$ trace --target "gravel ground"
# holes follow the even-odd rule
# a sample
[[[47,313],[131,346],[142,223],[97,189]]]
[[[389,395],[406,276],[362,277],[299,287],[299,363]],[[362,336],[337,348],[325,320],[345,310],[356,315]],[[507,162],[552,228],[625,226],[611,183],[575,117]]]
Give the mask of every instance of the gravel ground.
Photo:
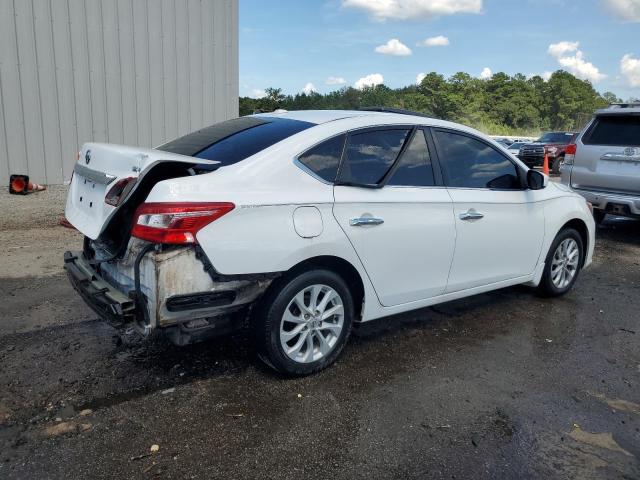
[[[82,243],[79,234],[56,225],[63,210],[64,188],[23,197],[12,197],[0,191],[0,236],[6,248],[0,264],[0,478],[17,478],[336,478],[558,478],[640,478],[640,255],[640,222],[614,218],[599,227],[594,266],[583,272],[574,291],[561,299],[541,299],[524,287],[511,288],[374,322],[357,332],[334,367],[304,379],[283,379],[257,362],[251,342],[244,334],[179,349],[160,340],[146,343],[122,342],[76,297],[61,270],[61,253]]]

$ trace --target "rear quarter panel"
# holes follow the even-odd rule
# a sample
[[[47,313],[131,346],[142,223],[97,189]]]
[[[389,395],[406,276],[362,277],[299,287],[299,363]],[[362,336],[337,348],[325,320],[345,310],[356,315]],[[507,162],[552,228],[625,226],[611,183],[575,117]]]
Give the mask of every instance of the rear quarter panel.
[[[148,197],[146,202],[234,202],[235,209],[200,230],[196,238],[213,266],[219,273],[229,275],[281,272],[287,271],[302,261],[319,256],[334,256],[346,260],[358,271],[363,282],[368,306],[379,305],[376,295],[356,253],[333,216],[333,185],[323,183],[295,165],[294,161],[300,153],[321,141],[347,129],[334,123],[315,127],[263,151],[251,158],[208,174],[167,180],[156,184]],[[303,205],[318,208],[323,227],[318,235],[308,238],[297,232],[294,223],[294,211]]]

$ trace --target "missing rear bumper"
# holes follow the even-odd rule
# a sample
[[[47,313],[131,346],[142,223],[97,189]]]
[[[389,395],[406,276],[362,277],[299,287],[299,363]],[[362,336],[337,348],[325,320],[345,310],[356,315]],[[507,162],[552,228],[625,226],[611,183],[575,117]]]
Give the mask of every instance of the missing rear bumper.
[[[192,247],[168,248],[150,248],[150,244],[133,238],[124,257],[113,261],[99,262],[91,261],[83,252],[65,252],[65,268],[72,284],[88,305],[101,317],[115,327],[134,330],[145,336],[156,330],[165,333],[174,343],[182,345],[206,338],[227,333],[242,325],[242,315],[265,292],[272,280],[259,275],[235,275],[231,277],[211,276],[212,268],[208,262],[203,262]]]
[[[136,309],[134,300],[115,288],[101,277],[95,270],[81,252],[73,252],[67,251],[64,255],[64,266],[72,286],[81,296],[87,305],[91,308],[100,316],[116,327],[121,327],[136,321]]]

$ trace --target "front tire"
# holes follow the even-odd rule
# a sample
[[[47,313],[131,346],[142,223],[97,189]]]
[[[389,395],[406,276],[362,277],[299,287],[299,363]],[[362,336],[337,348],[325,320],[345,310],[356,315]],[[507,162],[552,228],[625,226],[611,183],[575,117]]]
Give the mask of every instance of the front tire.
[[[254,319],[254,329],[259,357],[267,364],[281,373],[297,376],[306,375],[320,371],[333,363],[341,352],[351,332],[354,314],[353,299],[348,287],[342,278],[334,272],[326,270],[312,270],[280,280],[267,294]]]
[[[584,247],[581,236],[575,229],[569,228],[564,228],[556,237],[550,248],[545,261],[545,265],[541,281],[538,288],[539,292],[545,296],[558,296],[563,295],[568,292],[572,288],[576,281],[583,263],[584,253]]]

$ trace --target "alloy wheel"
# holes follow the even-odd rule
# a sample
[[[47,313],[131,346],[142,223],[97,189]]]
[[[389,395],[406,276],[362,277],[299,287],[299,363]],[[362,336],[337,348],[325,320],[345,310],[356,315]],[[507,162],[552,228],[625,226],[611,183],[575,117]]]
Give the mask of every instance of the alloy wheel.
[[[567,238],[560,243],[556,249],[553,256],[551,268],[551,280],[556,288],[563,289],[567,287],[573,280],[577,273],[579,261],[580,253],[578,245],[575,239],[571,238]]]
[[[316,361],[326,356],[334,350],[343,328],[344,320],[344,305],[341,297],[334,289],[326,285],[317,284],[306,287],[297,293],[286,307],[280,325],[280,343],[285,354],[294,361],[300,363],[308,363]]]

